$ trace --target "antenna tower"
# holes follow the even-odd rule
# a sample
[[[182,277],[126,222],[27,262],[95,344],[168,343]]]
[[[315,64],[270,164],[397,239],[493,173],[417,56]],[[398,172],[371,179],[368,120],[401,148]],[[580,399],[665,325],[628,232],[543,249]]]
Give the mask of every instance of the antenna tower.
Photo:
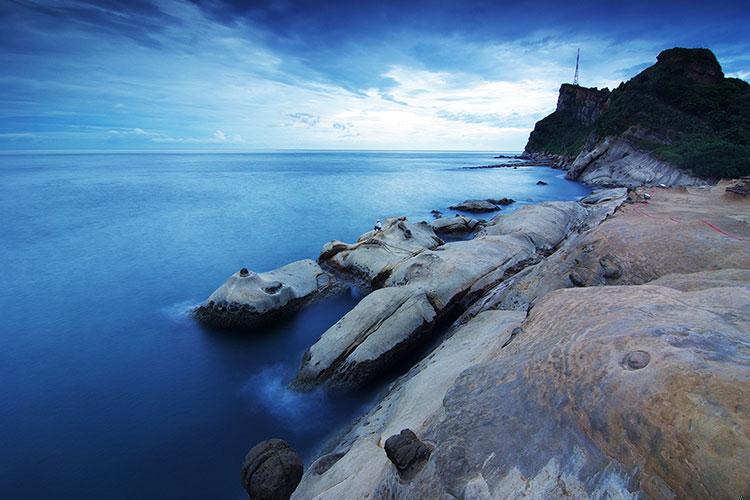
[[[579,67],[580,51],[580,47],[577,51],[577,54],[575,72],[573,81],[573,85],[578,85],[579,83]]]

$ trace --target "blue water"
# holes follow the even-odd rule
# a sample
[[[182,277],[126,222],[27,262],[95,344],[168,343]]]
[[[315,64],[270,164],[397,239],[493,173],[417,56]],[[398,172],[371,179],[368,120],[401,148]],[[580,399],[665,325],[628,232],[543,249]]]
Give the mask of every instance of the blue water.
[[[309,460],[323,442],[371,402],[373,392],[344,397],[317,391],[301,395],[286,388],[305,349],[359,300],[356,291],[313,306],[284,323],[255,335],[206,330],[185,314],[241,266],[261,272],[301,258],[315,258],[323,243],[333,238],[351,242],[378,218],[403,214],[429,220],[429,212],[468,198],[511,197],[522,202],[577,198],[587,193],[586,188],[563,179],[560,171],[544,168],[465,170],[460,167],[497,163],[492,153],[365,152],[300,152],[248,154],[166,153],[0,154],[0,426],[0,498],[71,499],[131,498],[244,499],[238,472],[245,453],[255,442],[275,436],[285,438]],[[535,185],[542,178],[549,186]]]

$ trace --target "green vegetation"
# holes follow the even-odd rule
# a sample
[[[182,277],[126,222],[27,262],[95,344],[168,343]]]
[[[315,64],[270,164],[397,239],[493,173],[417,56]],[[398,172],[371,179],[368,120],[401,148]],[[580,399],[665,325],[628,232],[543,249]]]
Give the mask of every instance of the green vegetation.
[[[725,78],[713,53],[707,49],[684,49],[676,48],[660,53],[658,62],[612,92],[606,109],[591,128],[582,126],[569,116],[555,116],[557,112],[539,122],[529,141],[530,150],[544,151],[555,154],[575,155],[580,151],[590,133],[597,137],[623,135],[640,148],[652,152],[655,156],[703,177],[714,178],[750,175],[750,84],[736,78]]]
[[[538,122],[530,137],[526,151],[541,151],[551,154],[566,156],[575,156],[583,147],[587,138],[594,128],[580,125],[571,113],[556,111]]]

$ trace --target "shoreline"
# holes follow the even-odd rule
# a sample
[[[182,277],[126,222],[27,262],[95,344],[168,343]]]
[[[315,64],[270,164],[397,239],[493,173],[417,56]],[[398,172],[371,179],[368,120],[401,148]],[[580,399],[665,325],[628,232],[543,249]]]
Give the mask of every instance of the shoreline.
[[[735,234],[726,229],[727,208],[750,214],[746,200],[732,198],[722,183],[715,187],[596,191],[578,202],[548,202],[526,205],[507,215],[501,213],[480,228],[472,239],[444,243],[438,239],[429,244],[430,223],[413,224],[405,219],[388,220],[382,234],[366,233],[353,245],[333,241],[319,258],[320,270],[335,268],[339,275],[369,280],[373,290],[310,348],[303,358],[294,386],[354,390],[408,358],[430,339],[435,343],[418,358],[409,360],[413,367],[376,394],[372,408],[332,435],[320,448],[322,454],[306,468],[292,498],[330,497],[353,491],[375,495],[398,491],[398,496],[438,494],[440,490],[423,490],[457,478],[458,471],[430,460],[429,453],[442,453],[442,440],[469,439],[453,430],[440,438],[437,434],[440,408],[453,398],[469,398],[455,384],[470,371],[512,351],[505,348],[522,349],[522,332],[534,326],[535,316],[548,314],[541,305],[570,297],[555,290],[588,290],[597,285],[634,290],[648,282],[674,274],[658,268],[648,280],[622,257],[611,251],[595,258],[591,256],[591,244],[583,243],[623,221],[643,230],[643,220],[659,219],[662,212],[688,200],[700,201],[701,227],[685,224],[702,239],[706,230],[721,239],[723,262],[708,262],[674,263],[675,255],[664,256],[670,266],[652,255],[637,265],[671,267],[678,273],[750,268],[750,254],[727,250],[726,245],[742,243],[750,232]],[[387,437],[396,435],[402,428],[414,431],[418,444],[428,457],[416,463],[393,465],[382,449]],[[622,484],[617,493],[632,493],[623,482],[629,469],[599,448],[597,452],[583,458],[592,467],[604,460],[611,464],[608,481]],[[489,492],[511,487],[507,477],[498,483],[497,472],[513,464],[495,464],[494,482],[469,480],[461,488]],[[628,370],[640,370],[650,362],[638,350],[623,362]],[[570,470],[570,481],[583,491],[594,486],[575,481],[576,471]],[[741,287],[746,276],[739,270],[729,283]],[[499,251],[505,256],[493,255],[488,266],[477,265],[490,252]],[[645,242],[634,240],[617,249],[620,253]],[[404,470],[421,477],[420,483],[405,480]],[[591,436],[586,437],[585,446],[602,446]],[[654,207],[659,210],[648,217],[640,215]],[[673,225],[678,217],[671,215],[663,219]],[[711,217],[722,217],[718,225],[706,220]],[[453,425],[465,425],[459,413]],[[430,337],[445,328],[439,340]],[[709,208],[703,197],[718,205]],[[541,332],[539,342],[549,342]]]

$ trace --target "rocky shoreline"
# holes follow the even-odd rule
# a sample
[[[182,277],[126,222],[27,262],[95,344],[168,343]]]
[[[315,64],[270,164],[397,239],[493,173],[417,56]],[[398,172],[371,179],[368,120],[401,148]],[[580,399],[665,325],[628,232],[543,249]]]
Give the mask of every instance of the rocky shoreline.
[[[298,485],[281,485],[296,498],[506,498],[522,494],[537,497],[727,497],[747,493],[746,463],[750,463],[750,409],[739,402],[750,399],[750,201],[719,186],[600,190],[578,202],[549,202],[526,206],[483,223],[470,219],[413,223],[402,217],[385,220],[382,231],[369,231],[352,244],[334,241],[325,245],[318,260],[291,264],[293,272],[281,269],[252,277],[232,276],[201,308],[215,307],[221,297],[234,297],[234,315],[251,311],[249,324],[290,312],[342,282],[364,283],[371,292],[306,351],[293,385],[302,390],[323,384],[332,390],[352,390],[370,382],[397,364],[413,364],[412,369],[391,385],[383,399],[304,472]],[[437,235],[440,230],[471,231],[472,239],[446,243]],[[269,491],[264,479],[244,471],[247,491]],[[421,346],[447,328],[444,338],[426,357],[416,356]]]

